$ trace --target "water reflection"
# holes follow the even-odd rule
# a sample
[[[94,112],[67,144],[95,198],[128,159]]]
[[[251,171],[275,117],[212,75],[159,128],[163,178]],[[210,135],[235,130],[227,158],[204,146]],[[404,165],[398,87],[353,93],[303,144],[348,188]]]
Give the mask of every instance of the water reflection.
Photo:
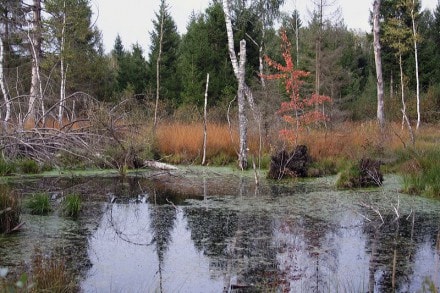
[[[23,184],[22,189],[36,190],[43,186],[53,192],[79,190],[87,200],[87,206],[78,222],[67,222],[60,218],[36,218],[31,222],[46,221],[28,228],[18,239],[8,238],[24,250],[27,243],[42,231],[50,238],[58,239],[55,246],[45,239],[40,240],[49,249],[65,248],[82,264],[81,287],[84,292],[311,292],[417,292],[425,284],[433,284],[439,289],[440,202],[401,195],[397,214],[395,178],[387,178],[385,189],[353,192],[333,190],[333,178],[328,178],[292,183],[267,182],[263,180],[257,190],[251,176],[242,176],[236,173],[207,172],[195,170],[185,174],[163,174],[152,177],[142,175],[119,178],[82,178],[70,182],[57,179],[59,184],[38,182]],[[5,240],[0,239],[0,265],[11,264],[11,257]],[[119,199],[111,203],[109,194]],[[373,209],[360,203],[367,202]]]

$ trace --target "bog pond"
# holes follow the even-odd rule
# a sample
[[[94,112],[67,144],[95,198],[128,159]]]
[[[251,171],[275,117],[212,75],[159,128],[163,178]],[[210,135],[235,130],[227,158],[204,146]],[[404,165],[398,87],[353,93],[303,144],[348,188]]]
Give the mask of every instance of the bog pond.
[[[170,172],[146,172],[131,173],[122,178],[115,174],[71,175],[37,177],[8,180],[8,184],[25,196],[38,192],[48,192],[54,201],[59,201],[68,193],[80,193],[83,203],[82,212],[76,221],[54,213],[45,216],[21,215],[25,224],[20,232],[6,236],[0,236],[0,266],[14,270],[29,263],[36,248],[46,254],[54,254],[65,259],[70,269],[75,273],[82,292],[381,292],[415,292],[434,285],[438,290],[440,282],[440,201],[401,194],[401,178],[394,175],[385,176],[384,187],[360,190],[337,190],[334,185],[336,177],[289,181],[275,181],[262,179],[257,187],[252,172],[241,172],[226,168],[211,168],[189,167]]]

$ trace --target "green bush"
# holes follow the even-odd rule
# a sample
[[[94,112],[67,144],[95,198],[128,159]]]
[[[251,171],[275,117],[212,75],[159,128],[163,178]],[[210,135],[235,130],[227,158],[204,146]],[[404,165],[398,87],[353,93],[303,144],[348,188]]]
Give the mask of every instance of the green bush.
[[[37,193],[30,198],[26,205],[30,210],[31,214],[38,215],[46,215],[51,211],[51,207],[49,197],[49,195],[45,193]]]
[[[66,197],[63,204],[63,214],[68,217],[77,218],[80,212],[81,208],[81,199],[79,195],[75,194],[70,194],[66,196]]]
[[[13,192],[5,185],[0,185],[0,233],[9,233],[13,229],[20,223],[21,205],[17,195]]]

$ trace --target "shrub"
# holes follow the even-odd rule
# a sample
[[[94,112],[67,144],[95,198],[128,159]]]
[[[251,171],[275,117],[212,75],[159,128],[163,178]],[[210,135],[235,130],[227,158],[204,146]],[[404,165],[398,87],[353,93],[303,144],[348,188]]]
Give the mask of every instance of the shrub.
[[[31,197],[26,206],[30,209],[31,214],[38,215],[47,215],[51,210],[49,195],[45,193],[37,193]]]
[[[18,226],[20,222],[21,206],[20,202],[16,194],[9,189],[6,185],[0,185],[0,233],[9,233],[13,229]]]
[[[77,218],[81,209],[81,199],[79,195],[75,194],[70,194],[68,195],[67,195],[64,201],[63,208],[63,214],[68,217]]]

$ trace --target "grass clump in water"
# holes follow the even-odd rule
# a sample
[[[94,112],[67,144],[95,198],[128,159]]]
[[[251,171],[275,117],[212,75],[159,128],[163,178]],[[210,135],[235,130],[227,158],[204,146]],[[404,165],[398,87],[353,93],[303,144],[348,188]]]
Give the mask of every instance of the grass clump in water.
[[[17,195],[12,192],[8,187],[4,185],[0,185],[0,233],[8,233],[12,231],[16,227],[20,224],[21,205]]]
[[[403,191],[410,194],[419,194],[431,197],[440,197],[440,150],[429,150],[422,153],[415,155],[414,159],[410,160],[406,165],[403,171],[404,184]]]
[[[75,284],[74,280],[72,276],[68,271],[64,259],[55,258],[54,256],[47,257],[43,256],[41,252],[37,251],[33,258],[32,263],[32,270],[31,277],[33,285],[32,292],[76,292]]]
[[[34,195],[33,195],[31,199],[28,202],[26,206],[30,209],[31,214],[38,215],[46,215],[51,211],[51,207],[49,197],[49,195],[45,193],[38,193]]]
[[[68,217],[77,218],[80,212],[81,208],[81,199],[79,195],[75,194],[71,194],[67,195],[64,201],[63,208],[63,214]]]

